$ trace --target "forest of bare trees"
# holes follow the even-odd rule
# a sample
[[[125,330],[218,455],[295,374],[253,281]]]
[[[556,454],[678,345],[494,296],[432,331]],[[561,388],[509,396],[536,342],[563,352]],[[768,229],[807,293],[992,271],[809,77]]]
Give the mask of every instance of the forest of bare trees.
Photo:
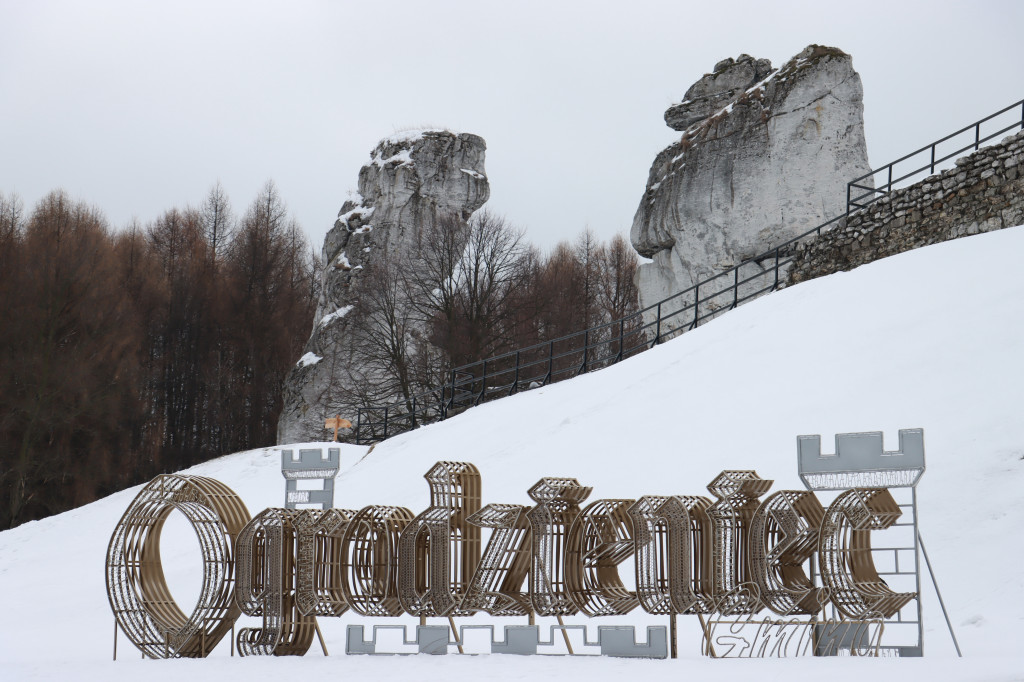
[[[304,237],[270,182],[237,220],[219,184],[198,208],[170,209],[151,223],[113,232],[99,210],[56,190],[44,198],[27,214],[17,198],[0,196],[0,488],[0,529],[74,507],[164,472],[175,471],[224,453],[273,443],[282,381],[308,336],[315,306],[315,263]]]
[[[451,369],[627,317],[638,311],[635,281],[637,256],[625,239],[617,235],[606,245],[585,229],[573,243],[559,243],[547,255],[525,242],[523,232],[499,216],[484,210],[475,214],[468,224],[454,217],[442,218],[415,250],[393,254],[385,261],[374,262],[363,276],[363,293],[353,313],[348,346],[351,357],[346,378],[358,367],[359,381],[349,381],[344,396],[334,402],[331,408],[354,419],[357,408],[378,408],[399,403],[400,411],[413,411],[412,396],[430,392],[449,381]],[[638,316],[628,329],[639,327]]]
[[[322,268],[272,182],[268,182],[244,212],[236,216],[219,183],[197,207],[172,208],[150,222],[113,230],[98,209],[55,190],[27,212],[17,197],[0,196],[0,529],[72,508],[165,472],[175,471],[226,453],[274,444],[283,383],[311,332]],[[522,232],[497,215],[481,212],[470,221],[442,220],[415,254],[395,254],[368,267],[353,317],[351,357],[364,375],[375,380],[342,388],[364,404],[407,400],[411,395],[444,382],[453,367],[627,316],[637,311],[634,252],[621,236],[604,245],[589,231],[545,254],[525,242]]]

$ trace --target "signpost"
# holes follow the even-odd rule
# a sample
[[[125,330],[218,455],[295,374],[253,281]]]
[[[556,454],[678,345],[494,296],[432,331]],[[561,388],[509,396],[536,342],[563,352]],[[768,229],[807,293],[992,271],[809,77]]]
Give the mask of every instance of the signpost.
[[[336,416],[325,420],[325,430],[333,429],[333,441],[338,443],[338,431],[343,428],[348,429],[352,429],[352,422],[337,415]]]

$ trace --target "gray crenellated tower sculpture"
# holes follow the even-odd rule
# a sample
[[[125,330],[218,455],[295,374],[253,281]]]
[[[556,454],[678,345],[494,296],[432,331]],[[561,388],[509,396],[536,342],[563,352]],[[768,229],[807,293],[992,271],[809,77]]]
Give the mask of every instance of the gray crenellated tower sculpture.
[[[631,228],[631,242],[638,253],[654,261],[640,266],[637,277],[641,305],[645,307],[687,288],[701,280],[740,264],[844,211],[847,182],[869,171],[863,128],[862,84],[849,56],[836,48],[810,45],[777,70],[766,60],[745,55],[722,61],[687,90],[684,101],[671,106],[664,115],[668,126],[683,133],[680,140],[659,153],[652,165],[647,186]]]
[[[371,153],[371,159],[359,170],[358,195],[345,202],[332,229],[325,238],[322,254],[324,270],[313,330],[302,355],[284,383],[282,412],[278,423],[278,443],[283,444],[324,439],[324,420],[337,414],[355,421],[356,395],[376,378],[353,356],[353,325],[361,295],[366,295],[365,271],[382,260],[402,253],[405,265],[415,264],[416,252],[441,218],[449,215],[465,222],[489,198],[489,184],[484,170],[485,141],[477,135],[441,130],[419,130],[401,133],[382,140]]]

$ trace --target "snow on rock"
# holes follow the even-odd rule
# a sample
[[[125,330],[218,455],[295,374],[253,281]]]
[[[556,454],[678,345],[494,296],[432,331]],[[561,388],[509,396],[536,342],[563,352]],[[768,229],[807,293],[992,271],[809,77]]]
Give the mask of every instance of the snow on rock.
[[[319,326],[326,326],[339,319],[343,318],[354,309],[354,305],[346,305],[331,313],[324,316],[318,323]]]
[[[0,533],[0,592],[8,617],[0,620],[0,653],[5,679],[78,680],[247,679],[340,675],[360,679],[521,680],[572,676],[600,682],[637,678],[667,681],[695,675],[718,680],[805,679],[823,676],[834,682],[1021,679],[1024,657],[1017,640],[1024,629],[1024,548],[1019,541],[1024,515],[1019,499],[1024,486],[1024,365],[1019,352],[1024,345],[1024,274],[1015,261],[1024,248],[1024,228],[1018,227],[927,247],[795,286],[758,300],[676,339],[611,368],[479,406],[447,421],[421,428],[368,448],[342,444],[342,467],[336,483],[335,506],[354,510],[371,503],[405,505],[418,512],[430,504],[424,473],[438,460],[472,461],[482,470],[483,502],[529,504],[526,490],[542,476],[572,476],[595,489],[590,499],[634,497],[643,494],[706,494],[705,485],[724,468],[753,469],[780,489],[802,489],[796,470],[796,435],[818,433],[828,444],[836,432],[883,430],[887,449],[895,448],[898,428],[924,428],[927,468],[919,486],[920,527],[965,658],[957,661],[928,574],[924,574],[925,659],[812,659],[735,662],[700,659],[700,636],[694,617],[679,617],[680,661],[656,661],[505,656],[377,658],[342,655],[346,623],[363,622],[352,616],[318,619],[332,655],[323,659],[315,645],[306,657],[269,660],[230,658],[226,641],[205,661],[141,661],[122,635],[116,664],[110,661],[113,629],[102,569],[109,536],[139,486],[59,515]],[[185,471],[221,480],[242,496],[251,513],[284,503],[279,449],[267,448],[229,455]],[[201,569],[191,528],[168,521],[161,552],[172,592],[186,608],[198,592]],[[620,620],[570,617],[566,623],[665,623],[636,611]],[[260,619],[242,617],[237,627],[259,627]],[[505,620],[481,616],[473,622],[502,624]],[[414,626],[415,618],[387,620]],[[553,619],[537,619],[545,632]]]
[[[303,367],[307,365],[311,365],[320,362],[323,358],[311,352],[307,352],[302,356],[296,364],[297,367]]]

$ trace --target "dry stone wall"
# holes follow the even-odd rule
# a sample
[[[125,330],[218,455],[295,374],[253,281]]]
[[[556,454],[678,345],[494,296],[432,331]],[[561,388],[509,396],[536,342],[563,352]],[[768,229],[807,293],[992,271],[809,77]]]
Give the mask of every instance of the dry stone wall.
[[[955,167],[911,186],[893,192],[838,223],[835,228],[812,241],[798,245],[786,284],[792,284],[856,267],[895,254],[952,239],[1024,224],[1024,131],[958,160]]]

